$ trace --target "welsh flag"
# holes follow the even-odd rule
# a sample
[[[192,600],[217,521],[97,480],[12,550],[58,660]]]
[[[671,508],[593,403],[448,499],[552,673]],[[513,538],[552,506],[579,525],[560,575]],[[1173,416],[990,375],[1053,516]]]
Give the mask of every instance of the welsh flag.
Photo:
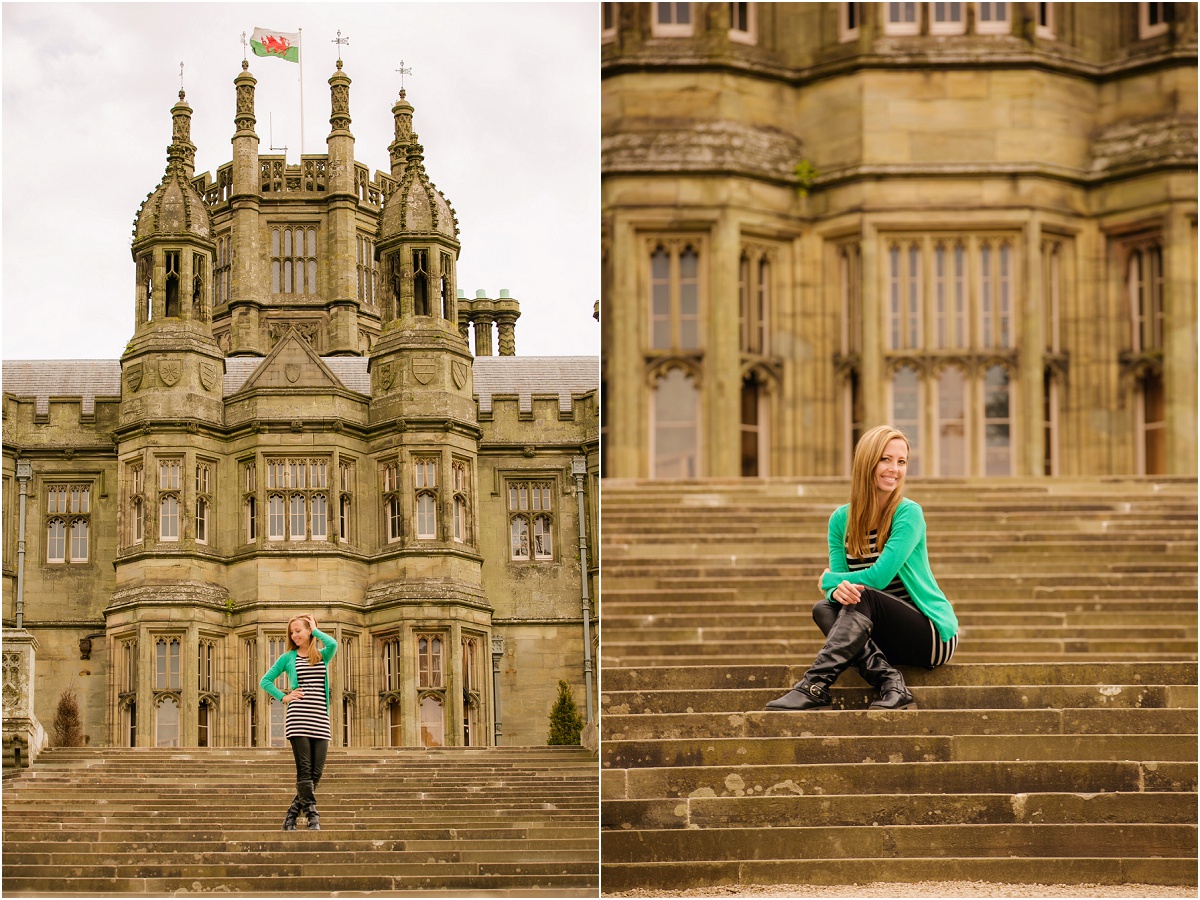
[[[276,57],[292,62],[299,63],[300,33],[289,33],[255,27],[251,40],[252,51],[258,56],[265,57]]]

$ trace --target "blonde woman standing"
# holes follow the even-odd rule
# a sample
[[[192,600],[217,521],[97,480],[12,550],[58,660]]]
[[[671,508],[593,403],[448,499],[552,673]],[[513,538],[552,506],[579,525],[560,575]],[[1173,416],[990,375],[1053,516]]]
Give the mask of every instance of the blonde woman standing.
[[[768,703],[767,709],[798,711],[831,707],[830,687],[845,668],[855,666],[866,682],[881,693],[871,709],[908,709],[916,705],[896,665],[937,667],[949,661],[958,645],[958,622],[952,607],[935,580],[928,562],[925,519],[920,505],[902,496],[910,447],[903,433],[889,426],[877,426],[862,435],[854,451],[850,504],[839,507],[829,519],[829,565],[819,580],[826,597],[813,607],[813,618],[826,636],[826,643],[800,683],[783,696]]]
[[[315,801],[315,788],[321,778],[331,737],[329,719],[329,682],[327,665],[336,653],[336,640],[318,629],[312,615],[293,617],[288,623],[287,649],[260,681],[260,686],[274,698],[285,703],[285,736],[291,744],[296,766],[296,794],[285,816],[282,830],[295,830],[298,816],[302,813],[306,816],[308,830],[320,830],[320,821]],[[284,672],[288,675],[289,693],[285,694],[274,685],[274,679]]]

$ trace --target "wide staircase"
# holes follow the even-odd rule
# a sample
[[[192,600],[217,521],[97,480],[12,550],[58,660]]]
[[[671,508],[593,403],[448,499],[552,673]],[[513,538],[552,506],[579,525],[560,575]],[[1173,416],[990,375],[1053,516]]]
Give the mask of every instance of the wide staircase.
[[[669,892],[718,885],[841,885],[874,882],[971,882],[1174,886],[1197,884],[1197,499],[1195,478],[911,482],[905,493],[924,506],[932,568],[961,620],[961,646],[950,664],[937,670],[904,669],[919,710],[866,711],[871,695],[855,671],[843,674],[832,691],[835,709],[805,713],[767,712],[762,707],[800,679],[824,640],[810,617],[826,562],[826,526],[830,512],[848,498],[848,482],[839,479],[678,482],[608,480],[604,485],[602,634],[602,885],[606,894],[640,889]]]
[[[57,749],[44,752],[32,767],[3,782],[3,895],[8,896],[98,894],[216,893],[298,897],[348,893],[550,896],[595,896],[598,890],[597,777],[595,756],[581,748],[511,747],[487,749],[331,749],[317,798],[322,830],[286,832],[279,830],[294,789],[294,765],[287,749]]]

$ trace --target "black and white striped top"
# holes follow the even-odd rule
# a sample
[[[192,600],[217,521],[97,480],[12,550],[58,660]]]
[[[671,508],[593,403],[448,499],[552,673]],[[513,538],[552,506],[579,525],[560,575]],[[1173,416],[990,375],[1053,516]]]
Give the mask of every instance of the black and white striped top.
[[[285,737],[289,739],[296,737],[304,737],[331,740],[325,685],[326,675],[326,665],[323,660],[316,665],[310,664],[306,656],[297,653],[295,662],[299,688],[303,691],[304,697],[287,704],[285,718]]]
[[[877,548],[877,530],[871,530],[869,534],[869,551],[866,557],[860,558],[852,557],[847,551],[847,563],[849,571],[853,572],[869,568],[876,562],[880,554]],[[915,607],[915,604],[897,573],[892,580],[882,591],[904,601]]]

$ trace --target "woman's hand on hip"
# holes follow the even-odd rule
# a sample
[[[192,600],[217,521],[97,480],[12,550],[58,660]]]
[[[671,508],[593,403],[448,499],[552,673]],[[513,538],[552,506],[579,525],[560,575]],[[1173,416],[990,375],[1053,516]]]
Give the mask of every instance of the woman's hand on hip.
[[[854,584],[847,581],[843,581],[833,590],[833,598],[841,604],[845,606],[854,605],[859,602],[863,586]]]
[[[285,705],[289,703],[303,698],[304,694],[302,689],[296,689],[283,697],[282,701]]]

